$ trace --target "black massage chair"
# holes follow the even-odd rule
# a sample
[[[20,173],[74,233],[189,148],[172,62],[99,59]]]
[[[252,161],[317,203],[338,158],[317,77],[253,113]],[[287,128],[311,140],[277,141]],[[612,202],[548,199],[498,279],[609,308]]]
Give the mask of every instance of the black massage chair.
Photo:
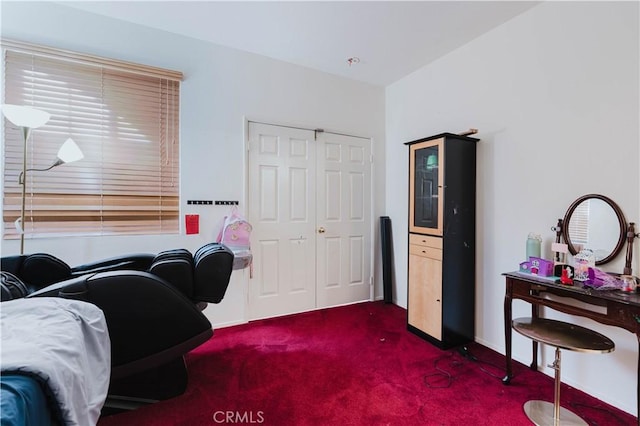
[[[112,359],[111,381],[108,401],[115,406],[121,401],[155,402],[182,394],[186,390],[187,372],[183,355],[205,342],[213,335],[212,325],[201,311],[208,302],[219,303],[223,298],[230,280],[234,257],[233,252],[220,243],[210,243],[197,250],[193,255],[186,249],[166,250],[156,255],[148,254],[122,256],[79,266],[71,267],[56,257],[46,254],[8,256],[1,259],[2,277],[2,301],[17,297],[60,297],[90,302],[101,308],[105,315],[111,341]]]

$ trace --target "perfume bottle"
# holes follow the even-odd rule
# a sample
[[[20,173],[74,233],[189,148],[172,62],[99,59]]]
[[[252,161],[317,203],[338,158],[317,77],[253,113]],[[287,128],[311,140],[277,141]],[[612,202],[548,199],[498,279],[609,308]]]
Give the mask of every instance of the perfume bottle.
[[[589,277],[589,273],[588,275],[589,268],[595,268],[595,256],[594,252],[590,249],[582,249],[574,258],[574,278],[579,281],[586,281]]]
[[[528,236],[526,243],[526,258],[528,261],[530,257],[536,257],[541,258],[541,246],[542,238],[539,234],[531,232]]]

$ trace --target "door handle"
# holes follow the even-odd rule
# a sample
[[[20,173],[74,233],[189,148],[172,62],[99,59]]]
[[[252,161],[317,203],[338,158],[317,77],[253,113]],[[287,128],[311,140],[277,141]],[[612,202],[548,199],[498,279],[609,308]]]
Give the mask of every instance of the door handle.
[[[321,227],[318,229],[318,233],[323,234],[321,233],[325,233],[326,229],[325,231],[325,228]]]

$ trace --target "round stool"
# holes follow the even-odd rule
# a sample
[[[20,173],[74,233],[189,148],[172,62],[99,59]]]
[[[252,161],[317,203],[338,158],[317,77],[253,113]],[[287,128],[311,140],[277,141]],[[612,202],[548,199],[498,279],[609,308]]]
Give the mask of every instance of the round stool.
[[[554,404],[545,401],[535,400],[527,401],[524,405],[524,410],[530,420],[537,425],[587,425],[587,423],[574,413],[560,406],[561,365],[560,358],[560,349],[564,349],[581,352],[600,353],[612,352],[615,347],[614,342],[605,336],[592,330],[579,326],[555,320],[540,318],[518,318],[512,321],[513,329],[519,333],[538,342],[550,345],[555,347],[555,361],[547,367],[555,369],[555,379]]]

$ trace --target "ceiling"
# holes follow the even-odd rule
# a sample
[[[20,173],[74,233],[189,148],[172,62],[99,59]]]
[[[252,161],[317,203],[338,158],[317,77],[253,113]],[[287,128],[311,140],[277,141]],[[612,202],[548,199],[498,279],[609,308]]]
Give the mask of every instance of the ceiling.
[[[302,66],[380,86],[388,85],[498,26],[539,3],[526,1],[286,1],[114,1],[76,1],[59,3],[90,12],[262,55]]]

